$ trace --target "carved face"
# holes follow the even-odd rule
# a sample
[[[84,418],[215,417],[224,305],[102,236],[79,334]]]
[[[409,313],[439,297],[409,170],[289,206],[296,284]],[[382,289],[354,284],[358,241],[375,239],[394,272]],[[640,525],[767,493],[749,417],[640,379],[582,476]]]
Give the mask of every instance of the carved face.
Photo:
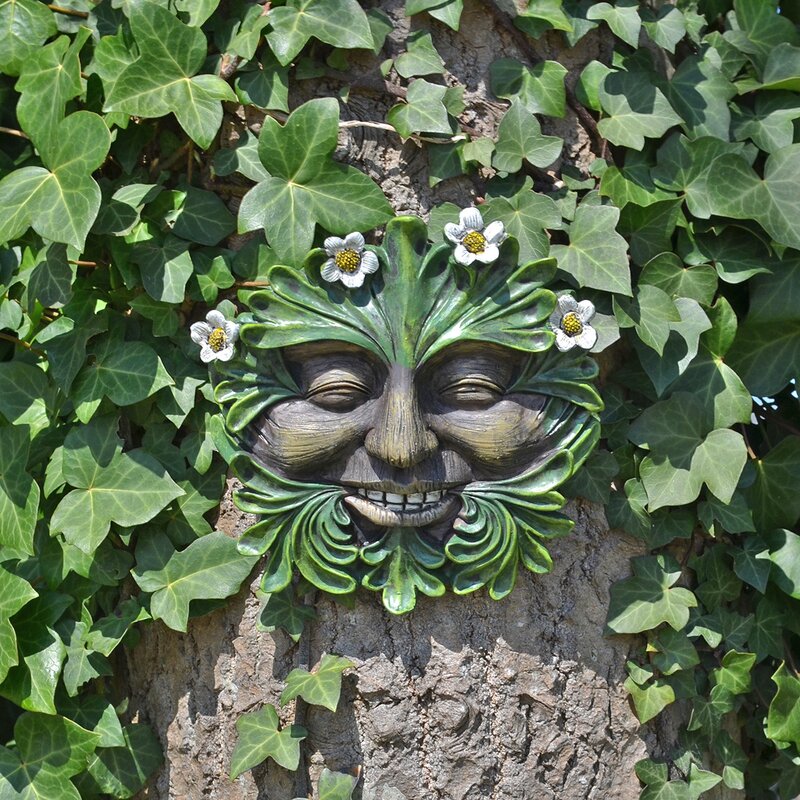
[[[509,391],[525,357],[507,348],[474,342],[452,345],[417,371],[398,365],[387,366],[369,352],[357,346],[325,341],[288,348],[284,357],[300,391],[300,397],[278,403],[257,423],[251,452],[269,468],[289,478],[328,482],[345,487],[345,500],[364,539],[375,539],[384,527],[404,526],[420,528],[439,539],[449,532],[460,505],[458,495],[463,487],[476,481],[495,481],[528,471],[541,458],[547,442],[539,433],[545,397]]]
[[[245,488],[236,495],[240,508],[262,516],[239,540],[242,552],[269,554],[261,588],[272,594],[289,586],[295,568],[314,586],[342,594],[360,586],[383,592],[383,604],[396,614],[413,608],[417,591],[436,597],[449,586],[461,594],[485,586],[496,600],[512,590],[519,563],[535,572],[548,572],[552,563],[543,541],[570,531],[571,522],[558,513],[564,500],[555,490],[587,456],[597,440],[600,400],[590,382],[597,368],[586,355],[558,353],[548,321],[557,303],[554,293],[542,286],[554,276],[555,262],[548,260],[518,266],[516,242],[503,242],[497,262],[475,269],[454,263],[449,245],[430,246],[423,221],[401,217],[388,224],[383,247],[373,249],[382,267],[358,289],[326,284],[319,274],[325,252],[312,252],[303,271],[278,265],[268,271],[269,289],[250,296],[250,311],[238,317],[243,354],[233,361],[217,364],[216,398],[224,408],[228,439],[219,438],[220,447]]]

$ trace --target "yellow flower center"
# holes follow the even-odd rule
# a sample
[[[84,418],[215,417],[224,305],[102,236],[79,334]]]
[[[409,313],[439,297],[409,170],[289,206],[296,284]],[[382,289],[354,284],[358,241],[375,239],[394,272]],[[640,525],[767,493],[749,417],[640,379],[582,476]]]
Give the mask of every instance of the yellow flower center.
[[[462,241],[464,246],[470,253],[474,254],[481,253],[485,251],[487,241],[483,234],[477,231],[471,231],[465,235]]]
[[[209,336],[208,343],[210,349],[216,353],[221,351],[226,345],[228,339],[225,330],[221,327],[216,327]]]
[[[562,319],[560,325],[561,329],[569,336],[574,337],[580,334],[583,330],[583,324],[577,313],[570,311],[565,314]]]
[[[355,250],[349,249],[338,251],[334,256],[334,260],[337,267],[344,272],[349,273],[353,273],[359,268],[361,261],[361,256]]]

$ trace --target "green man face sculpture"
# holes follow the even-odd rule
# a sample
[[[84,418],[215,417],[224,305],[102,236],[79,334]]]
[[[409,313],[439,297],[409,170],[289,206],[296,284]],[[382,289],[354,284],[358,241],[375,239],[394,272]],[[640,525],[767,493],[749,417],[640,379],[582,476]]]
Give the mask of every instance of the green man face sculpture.
[[[388,225],[382,248],[370,248],[380,268],[357,288],[328,282],[322,277],[346,258],[325,260],[323,250],[312,251],[303,271],[278,266],[269,271],[269,289],[251,295],[251,311],[238,318],[245,355],[219,366],[216,395],[223,408],[227,432],[222,449],[244,486],[236,498],[241,508],[262,517],[240,540],[241,551],[269,554],[262,588],[272,593],[288,585],[296,568],[311,583],[332,593],[349,593],[359,585],[382,591],[384,605],[396,614],[413,608],[417,591],[435,597],[450,587],[461,594],[486,586],[494,599],[504,597],[513,587],[519,562],[534,572],[548,572],[553,563],[542,541],[568,532],[572,523],[558,512],[564,500],[554,489],[573,474],[597,442],[600,399],[590,383],[597,369],[590,357],[556,352],[549,322],[557,297],[544,286],[555,274],[552,259],[518,266],[516,242],[506,240],[495,263],[465,267],[453,261],[450,245],[429,246],[426,226],[417,218],[397,218]]]

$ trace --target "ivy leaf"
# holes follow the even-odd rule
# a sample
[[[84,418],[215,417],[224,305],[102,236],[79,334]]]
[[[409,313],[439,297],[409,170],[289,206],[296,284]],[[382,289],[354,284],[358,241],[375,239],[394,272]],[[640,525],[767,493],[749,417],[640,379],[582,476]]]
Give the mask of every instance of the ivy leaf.
[[[641,340],[661,356],[670,333],[670,323],[680,322],[681,317],[675,304],[665,292],[655,286],[641,282],[633,299],[614,298],[614,313],[621,328],[634,327]]]
[[[690,298],[703,305],[710,305],[716,292],[718,282],[715,270],[710,265],[684,266],[675,253],[663,252],[646,263],[640,276],[639,283],[661,288],[668,295],[673,298]]]
[[[671,556],[638,556],[631,561],[634,575],[611,586],[611,596],[607,624],[615,633],[637,633],[654,628],[661,623],[667,623],[676,630],[684,628],[689,619],[689,609],[698,605],[692,592],[687,589],[673,586],[681,576],[680,566]]]
[[[82,27],[71,43],[68,37],[63,36],[32,54],[25,62],[15,88],[21,95],[16,111],[20,125],[31,137],[37,145],[53,146],[58,124],[64,117],[66,102],[82,93],[79,53],[91,32],[88,28]]]
[[[0,180],[0,205],[4,210],[0,223],[0,243],[17,238],[31,227],[45,239],[70,244],[80,250],[93,223],[101,204],[101,190],[90,174],[105,160],[111,141],[110,134],[103,120],[97,115],[87,111],[78,111],[68,116],[58,124],[52,144],[40,146],[40,154],[47,168],[32,166],[14,170]]]
[[[530,177],[526,177],[523,188],[511,197],[496,197],[489,200],[480,208],[486,222],[497,220],[502,221],[508,234],[516,238],[520,246],[519,258],[521,264],[546,258],[550,251],[549,239],[544,228],[558,228],[561,224],[561,216],[555,203],[550,197],[533,191],[533,182]]]
[[[29,56],[37,51],[47,38],[56,33],[57,28],[53,12],[45,5],[37,0],[1,0],[0,5],[0,71],[9,75],[18,75]]]
[[[405,102],[392,106],[387,115],[387,120],[404,139],[415,133],[435,133],[450,134],[454,130],[445,103],[447,88],[418,78],[409,85]]]
[[[272,51],[282,66],[288,65],[302,49],[312,36],[328,44],[341,48],[358,48],[371,50],[373,45],[368,19],[356,0],[288,0],[287,5],[269,10],[269,21],[272,29],[267,35],[267,40]]]
[[[459,28],[460,17],[463,9],[463,0],[407,0],[405,7],[405,15],[410,16],[425,11],[433,17],[439,20],[456,32]]]
[[[732,649],[724,655],[720,667],[712,671],[712,679],[719,685],[724,687],[734,695],[745,694],[751,690],[751,672],[756,660],[756,655],[752,653],[738,652]]]
[[[345,773],[333,772],[324,767],[320,776],[318,784],[319,800],[351,800],[353,792],[359,779]]]
[[[617,145],[639,150],[644,147],[645,138],[659,138],[674,125],[682,123],[681,117],[676,113],[663,93],[652,81],[648,73],[641,71],[617,71],[607,75],[600,86],[598,97],[605,116],[598,123],[598,129],[602,136]]]
[[[523,159],[538,167],[547,167],[560,156],[563,141],[560,137],[542,135],[538,120],[524,108],[520,102],[513,102],[498,126],[498,138],[493,159],[494,168],[504,172],[516,172],[521,170]]]
[[[90,454],[83,451],[77,455],[83,475],[76,480],[76,488],[69,492],[60,502],[53,513],[51,521],[51,532],[62,532],[67,540],[88,554],[93,553],[107,535],[112,521],[126,527],[141,524],[150,520],[166,505],[183,492],[165,471],[162,466],[142,450],[134,450],[128,453],[117,453],[106,466],[98,469]]]
[[[266,705],[261,710],[240,715],[236,721],[236,726],[239,737],[231,758],[231,777],[234,781],[238,776],[270,757],[286,769],[293,770],[298,768],[300,752],[300,742],[308,736],[306,730],[296,724],[280,730],[278,716],[274,706]]]
[[[147,725],[141,724],[132,724],[123,729],[125,746],[98,748],[87,770],[102,792],[123,800],[132,797],[143,788],[147,780],[163,761],[162,749],[159,741]]]
[[[792,21],[777,12],[777,0],[736,0],[736,13],[737,29],[724,32],[724,38],[741,51],[753,57],[757,64],[763,65],[776,47],[784,43],[798,44],[798,34]]]
[[[0,363],[0,382],[9,388],[0,395],[0,414],[13,425],[30,425],[29,438],[33,438],[41,431],[50,425],[48,405],[52,404],[52,393],[45,372],[38,367],[19,361]]]
[[[490,68],[490,87],[493,94],[500,98],[519,102],[531,114],[538,113],[560,118],[565,115],[566,99],[564,79],[568,69],[555,61],[543,61],[531,68],[515,59],[500,59],[493,62]]]
[[[800,263],[799,259],[791,259],[782,262],[772,275],[757,275],[750,285],[750,303],[747,317],[737,332],[736,339],[727,359],[731,366],[740,376],[752,394],[758,396],[773,396],[799,374],[800,366],[800,312],[798,305],[800,298],[800,283],[795,275]]]
[[[34,771],[46,765],[59,777],[67,779],[86,769],[88,759],[95,751],[100,739],[99,735],[84,729],[74,722],[62,716],[37,713],[24,713],[14,724],[14,739],[27,769]]]
[[[680,200],[670,199],[651,203],[643,207],[632,202],[625,205],[622,209],[618,232],[629,239],[631,256],[634,262],[640,265],[644,265],[661,256],[675,256],[668,252],[671,248],[671,238],[681,215]],[[610,195],[614,199],[608,185],[601,182],[601,193]],[[602,175],[604,182],[611,169]],[[652,285],[659,285],[653,281],[646,281]],[[615,199],[615,204],[620,205]]]
[[[329,654],[324,654],[319,663],[312,672],[302,669],[293,669],[286,678],[286,685],[280,697],[280,702],[283,706],[300,695],[309,704],[322,706],[335,712],[340,698],[342,672],[354,665],[349,659]]]
[[[283,127],[268,116],[264,121],[259,140],[259,158],[271,177],[256,185],[243,199],[239,212],[239,230],[246,231],[263,228],[278,258],[299,265],[312,245],[315,224],[319,224],[332,233],[342,235],[354,230],[365,230],[386,221],[391,214],[391,209],[381,191],[369,178],[355,169],[335,163],[329,158],[336,146],[338,134],[338,104],[333,98],[311,100],[294,111]]]
[[[145,0],[130,8],[129,19],[132,32],[140,53],[139,58],[124,67],[107,92],[104,110],[144,117],[160,117],[172,112],[188,135],[203,149],[210,147],[222,121],[221,100],[235,101],[236,97],[229,85],[215,75],[196,75],[206,58],[207,42],[203,30],[185,25],[166,9]]]
[[[2,452],[3,468],[0,474],[0,545],[20,554],[34,554],[33,539],[37,519],[40,496],[40,487],[27,472],[27,466],[30,444],[30,430],[26,425],[0,427],[0,452]]]
[[[394,64],[395,68],[400,75],[405,78],[435,74],[441,74],[444,69],[444,63],[435,48],[430,33],[423,30],[410,32],[406,43],[407,51],[396,58]]]
[[[158,238],[134,243],[131,255],[133,260],[139,265],[143,285],[147,293],[155,300],[170,303],[179,303],[183,301],[187,283],[194,271],[192,258],[189,252],[189,243],[169,234],[163,241]]]
[[[782,663],[772,676],[772,681],[777,685],[777,691],[770,704],[767,717],[767,737],[780,742],[789,742],[800,748],[800,680],[789,672],[785,664]]]
[[[151,593],[150,612],[154,619],[161,619],[174,630],[186,631],[189,614],[189,603],[194,600],[221,599],[236,593],[257,560],[256,556],[241,555],[237,550],[236,541],[218,530],[193,541],[184,551],[176,552],[165,535],[155,535],[139,544],[136,551],[137,565],[131,573],[141,589]]]
[[[627,0],[620,0],[613,6],[607,2],[598,2],[591,5],[586,14],[587,19],[598,21],[602,20],[606,22],[614,34],[634,48],[638,47],[639,32],[642,24],[638,12],[638,3]]]
[[[682,12],[673,5],[666,4],[660,7],[657,14],[647,8],[642,9],[643,16],[642,25],[649,37],[655,44],[671,53],[675,52],[676,45],[682,40],[686,33],[686,23]],[[633,32],[633,19],[630,24],[631,32]],[[637,41],[633,46],[639,46]]]
[[[800,117],[800,104],[796,95],[782,92],[768,93],[757,93],[754,108],[742,107],[735,109],[732,128],[733,135],[739,141],[749,138],[762,150],[768,153],[772,153],[793,144],[794,120]]]
[[[629,693],[633,702],[637,718],[643,724],[654,718],[668,705],[676,700],[674,689],[667,682],[661,679],[655,680],[652,684],[644,686],[638,685],[629,677],[624,683],[624,686]]]
[[[10,572],[0,565],[0,684],[4,680],[10,668],[18,664],[17,637],[13,626],[9,619],[31,600],[36,597],[37,593],[26,580]],[[0,518],[2,518],[2,511],[0,511]]]
[[[699,656],[695,647],[684,633],[668,627],[659,630],[647,645],[647,652],[651,654],[653,665],[664,675],[670,675],[682,670],[690,669],[699,663]]]
[[[614,229],[618,221],[620,212],[612,206],[589,205],[585,200],[577,209],[569,231],[570,245],[554,245],[551,249],[551,255],[557,259],[559,269],[571,276],[579,285],[632,296],[630,272],[627,256],[627,243]]]
[[[261,611],[258,621],[258,629],[270,632],[278,628],[283,629],[295,642],[299,641],[305,627],[306,621],[316,618],[316,613],[312,607],[295,601],[294,592],[290,586],[286,589],[270,595]]]
[[[772,562],[771,578],[786,594],[796,599],[800,599],[800,536],[788,530],[778,529],[763,535],[769,547],[768,559]]]
[[[774,528],[785,527],[792,528],[800,515],[800,498],[796,490],[800,479],[800,439],[791,436],[782,440],[764,457],[755,462],[756,477],[749,494],[756,529],[760,531],[768,531]]]
[[[46,764],[30,770],[20,759],[18,753],[0,746],[0,790],[1,796],[26,800],[37,800],[57,797],[61,800],[81,800],[81,796],[69,779],[65,779]]]

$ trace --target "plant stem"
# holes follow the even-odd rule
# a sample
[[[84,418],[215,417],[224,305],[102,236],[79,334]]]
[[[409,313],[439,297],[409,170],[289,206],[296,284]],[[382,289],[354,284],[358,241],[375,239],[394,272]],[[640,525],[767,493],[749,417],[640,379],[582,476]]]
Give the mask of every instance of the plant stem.
[[[14,336],[0,332],[0,339],[13,343],[17,346],[22,347],[42,357],[46,357],[46,353],[42,350]]]
[[[90,13],[63,7],[52,4],[48,4],[48,8],[54,12],[70,16],[78,17],[84,19],[88,19]]]
[[[27,134],[20,130],[7,127],[3,126],[0,126],[0,133],[3,133],[21,138],[27,139],[31,138]]]

